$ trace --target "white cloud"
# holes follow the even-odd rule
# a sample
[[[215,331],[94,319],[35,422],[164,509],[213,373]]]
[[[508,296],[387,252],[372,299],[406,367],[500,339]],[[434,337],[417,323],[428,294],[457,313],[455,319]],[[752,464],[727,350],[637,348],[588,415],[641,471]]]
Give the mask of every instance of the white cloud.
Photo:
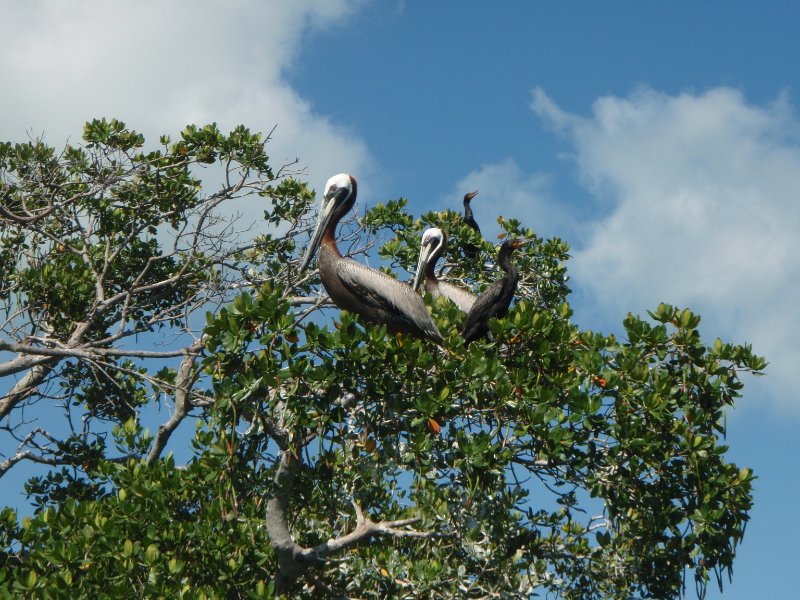
[[[217,122],[224,132],[243,122],[253,130],[268,131],[278,125],[268,149],[276,166],[299,157],[311,184],[318,187],[333,173],[348,170],[367,175],[374,169],[365,145],[355,134],[319,115],[290,86],[283,75],[293,66],[304,37],[341,23],[361,4],[361,0],[318,0],[306,2],[256,1],[215,2],[208,0],[113,2],[86,0],[82,2],[40,1],[5,4],[0,25],[0,67],[5,82],[0,100],[0,139],[19,141],[44,134],[49,143],[58,147],[68,139],[79,141],[84,121],[100,116],[119,118],[155,142],[159,133],[177,134],[187,123]]]
[[[594,217],[583,240],[571,240],[576,247],[571,266],[573,282],[604,314],[614,313],[616,322],[628,310],[641,313],[663,301],[696,309],[704,318],[706,334],[738,342],[748,341],[771,362],[765,382],[775,407],[800,416],[800,405],[794,393],[793,372],[800,358],[796,336],[800,331],[800,136],[800,124],[785,97],[768,106],[749,105],[738,91],[721,87],[702,94],[667,95],[643,88],[626,98],[606,97],[596,100],[589,118],[563,112],[541,89],[534,90],[533,111],[570,141],[581,179],[598,202],[599,217]]]

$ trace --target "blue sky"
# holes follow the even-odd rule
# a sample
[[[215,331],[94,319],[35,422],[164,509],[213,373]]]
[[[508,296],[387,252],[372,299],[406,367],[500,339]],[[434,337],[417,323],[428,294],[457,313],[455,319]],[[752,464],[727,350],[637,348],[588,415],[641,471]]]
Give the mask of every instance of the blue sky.
[[[18,141],[42,134],[54,145],[79,139],[83,121],[97,116],[118,117],[150,137],[179,131],[185,124],[215,121],[225,130],[239,123],[267,132],[278,124],[270,147],[274,162],[299,158],[310,184],[319,190],[330,175],[347,170],[358,177],[360,206],[406,195],[414,212],[458,206],[467,189],[481,189],[473,205],[485,235],[492,236],[496,214],[518,217],[539,232],[568,239],[574,251],[569,265],[577,322],[586,328],[617,332],[627,311],[642,314],[662,301],[693,308],[702,315],[704,336],[751,344],[770,361],[767,377],[749,381],[740,407],[728,415],[730,458],[757,471],[755,510],[724,598],[794,598],[795,543],[800,533],[793,502],[800,493],[800,472],[793,460],[800,452],[800,406],[793,388],[798,352],[800,284],[800,100],[800,4],[793,2],[615,2],[393,2],[330,0],[302,2],[143,2],[130,3],[0,0],[0,74],[0,139]]]

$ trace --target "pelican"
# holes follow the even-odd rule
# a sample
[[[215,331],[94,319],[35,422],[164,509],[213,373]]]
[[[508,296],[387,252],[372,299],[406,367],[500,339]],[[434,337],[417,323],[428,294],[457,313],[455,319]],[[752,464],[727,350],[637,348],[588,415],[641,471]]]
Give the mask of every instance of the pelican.
[[[464,195],[463,199],[464,211],[464,222],[479,234],[481,233],[478,225],[474,218],[472,208],[471,210],[470,202],[479,191],[475,190]],[[471,243],[466,243],[463,246],[465,256],[470,259],[474,259],[479,254],[479,247]]]
[[[390,331],[408,333],[415,336],[429,339],[440,345],[443,340],[422,299],[411,287],[379,271],[367,267],[351,259],[343,257],[337,247],[334,235],[338,222],[354,205],[357,194],[357,185],[354,177],[347,174],[340,174],[330,178],[326,185],[317,224],[300,268],[301,273],[305,271],[319,246],[318,266],[321,280],[330,297],[338,307],[358,314],[367,321],[378,324],[386,324]]]
[[[462,312],[468,313],[476,299],[476,295],[462,288],[436,278],[434,271],[435,265],[439,258],[444,252],[448,238],[447,234],[439,228],[433,227],[425,230],[422,237],[420,254],[412,288],[417,291],[424,278],[424,289],[435,298],[443,296],[455,303]]]
[[[500,318],[505,317],[519,281],[519,273],[517,267],[510,262],[510,257],[513,251],[529,241],[523,238],[506,239],[499,249],[497,262],[505,274],[478,295],[472,308],[467,315],[462,330],[462,334],[465,339],[465,345],[469,345],[472,341],[484,337],[489,333],[488,326],[489,319],[495,316]]]

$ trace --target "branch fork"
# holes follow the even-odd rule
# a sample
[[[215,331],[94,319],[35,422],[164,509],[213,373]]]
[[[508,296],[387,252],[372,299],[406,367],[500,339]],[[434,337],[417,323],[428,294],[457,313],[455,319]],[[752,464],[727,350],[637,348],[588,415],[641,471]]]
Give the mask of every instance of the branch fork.
[[[275,477],[276,488],[275,495],[268,500],[266,508],[266,527],[271,543],[277,554],[279,567],[276,579],[276,591],[285,591],[312,566],[322,563],[334,553],[354,547],[376,535],[385,535],[397,538],[408,537],[420,539],[428,539],[443,536],[436,532],[425,532],[406,528],[419,522],[420,517],[376,522],[367,515],[356,502],[352,501],[356,517],[356,526],[351,532],[329,540],[312,548],[303,547],[296,543],[289,528],[288,503],[292,493],[297,472],[301,464],[299,457],[288,449],[282,449],[280,461]]]

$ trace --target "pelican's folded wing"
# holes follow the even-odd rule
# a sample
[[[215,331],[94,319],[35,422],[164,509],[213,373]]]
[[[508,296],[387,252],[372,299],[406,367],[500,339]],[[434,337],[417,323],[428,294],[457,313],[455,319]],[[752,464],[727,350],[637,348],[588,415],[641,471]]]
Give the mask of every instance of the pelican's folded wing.
[[[411,287],[382,272],[372,269],[352,260],[345,260],[336,265],[337,273],[339,279],[345,287],[365,304],[377,310],[390,314],[399,321],[406,321],[418,328],[434,339],[441,339],[441,335],[435,325],[421,297],[413,291]]]

